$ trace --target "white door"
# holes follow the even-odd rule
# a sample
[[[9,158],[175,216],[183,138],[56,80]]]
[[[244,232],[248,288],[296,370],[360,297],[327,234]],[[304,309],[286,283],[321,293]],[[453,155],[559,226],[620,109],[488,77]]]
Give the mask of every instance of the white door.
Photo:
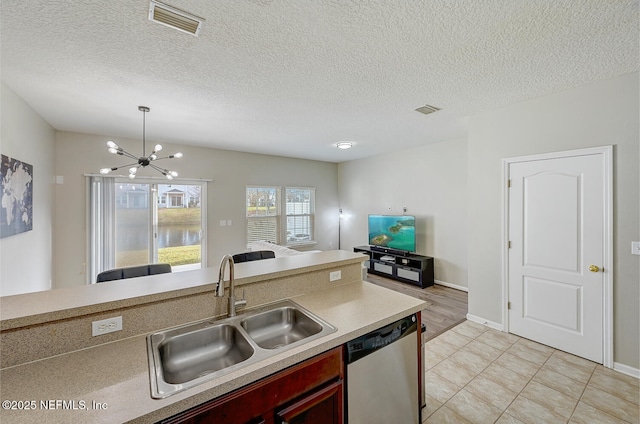
[[[602,154],[581,155],[510,163],[508,168],[510,182],[509,197],[508,234],[510,245],[508,252],[508,327],[510,332],[603,364],[604,338],[605,286],[606,258],[608,186],[607,166]]]

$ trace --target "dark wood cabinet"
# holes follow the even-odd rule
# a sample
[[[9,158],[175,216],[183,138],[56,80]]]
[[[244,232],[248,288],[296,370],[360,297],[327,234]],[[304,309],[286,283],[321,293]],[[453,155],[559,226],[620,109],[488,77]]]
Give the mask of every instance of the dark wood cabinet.
[[[434,258],[410,253],[405,253],[390,249],[378,248],[378,249],[367,246],[358,246],[353,249],[355,253],[362,253],[369,256],[369,260],[365,262],[365,266],[370,273],[376,274],[415,285],[425,288],[434,284]]]
[[[228,394],[212,400],[163,421],[163,423],[184,423],[195,424],[204,423],[249,424],[265,423],[310,424],[343,423],[343,389],[344,367],[342,347],[338,347]]]
[[[343,407],[342,403],[343,395],[343,385],[342,381],[338,381],[322,389],[311,393],[293,404],[275,413],[277,417],[276,424],[282,424],[341,423],[342,419]]]

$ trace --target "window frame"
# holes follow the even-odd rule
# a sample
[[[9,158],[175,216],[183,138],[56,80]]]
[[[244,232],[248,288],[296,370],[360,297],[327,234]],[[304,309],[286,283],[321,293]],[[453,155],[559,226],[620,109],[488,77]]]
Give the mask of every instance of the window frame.
[[[250,184],[245,187],[245,198],[246,238],[247,246],[254,241],[264,240],[286,247],[295,247],[312,246],[316,244],[315,235],[315,205],[316,187],[286,186],[266,185]],[[250,215],[249,210],[249,190],[275,190],[276,198],[274,203],[275,213],[262,216]],[[311,212],[307,213],[287,213],[287,194],[289,190],[308,190],[310,193],[310,206]],[[308,229],[310,234],[308,240],[302,240],[290,241],[287,235],[287,229],[288,219],[294,217],[308,217],[310,222]],[[252,221],[258,221],[261,220],[270,220],[275,222],[275,240],[259,235],[255,235],[251,233]],[[259,207],[256,203],[255,208]]]
[[[247,185],[245,188],[245,209],[246,231],[246,237],[247,245],[254,241],[265,240],[280,245],[281,243],[281,221],[280,216],[281,212],[280,201],[281,196],[280,187],[276,186],[254,185]],[[259,214],[257,209],[261,207],[259,193],[273,190],[275,198],[272,206],[269,204],[262,206],[267,208],[265,214]],[[250,194],[249,190],[254,191],[255,198],[255,204],[252,204],[249,199]],[[252,228],[258,228],[262,230],[249,233]],[[250,207],[255,208],[255,214],[250,214]],[[273,226],[273,229],[268,228]]]
[[[313,245],[317,243],[315,239],[315,193],[316,189],[313,187],[298,187],[288,186],[284,188],[285,195],[283,197],[282,201],[284,205],[284,223],[283,228],[286,244],[286,246],[298,246]],[[309,191],[310,198],[309,202],[310,212],[304,213],[289,213],[286,206],[291,202],[287,202],[287,198],[289,190]],[[288,222],[289,218],[297,218],[295,217],[309,218],[308,234],[309,238],[301,240],[291,240],[287,233],[288,231]],[[300,237],[296,233],[293,237]],[[304,204],[307,202],[295,202]]]

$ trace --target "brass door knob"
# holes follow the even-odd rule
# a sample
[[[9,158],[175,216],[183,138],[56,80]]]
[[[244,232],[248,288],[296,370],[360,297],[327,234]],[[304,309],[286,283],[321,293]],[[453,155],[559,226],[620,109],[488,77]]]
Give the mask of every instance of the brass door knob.
[[[590,270],[588,271],[595,272],[599,272],[600,270],[600,268],[598,266],[594,265],[590,265],[588,269]]]

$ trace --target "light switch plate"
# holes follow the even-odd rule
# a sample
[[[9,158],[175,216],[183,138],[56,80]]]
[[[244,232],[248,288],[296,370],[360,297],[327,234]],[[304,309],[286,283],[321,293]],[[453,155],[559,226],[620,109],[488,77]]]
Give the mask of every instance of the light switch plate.
[[[631,243],[632,249],[632,254],[639,255],[640,255],[640,241],[634,241]]]
[[[341,279],[341,271],[340,270],[336,271],[330,272],[330,282],[336,281]]]

